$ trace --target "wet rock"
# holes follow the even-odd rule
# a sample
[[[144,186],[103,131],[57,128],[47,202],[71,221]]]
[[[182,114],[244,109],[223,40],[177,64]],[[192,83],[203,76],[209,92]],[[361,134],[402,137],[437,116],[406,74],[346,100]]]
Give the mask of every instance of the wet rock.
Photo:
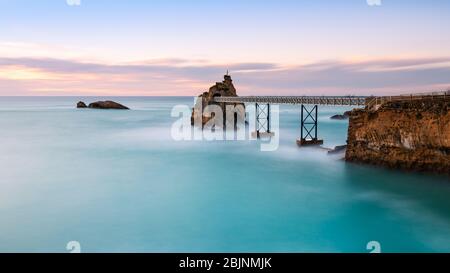
[[[342,115],[335,115],[333,116],[329,119],[336,120],[344,120],[348,119],[348,116]]]
[[[81,101],[77,103],[77,108],[87,108],[87,105],[83,102]]]
[[[97,101],[99,102],[90,103],[88,107],[92,109],[107,109],[124,110],[129,110],[129,108],[123,105],[113,101]]]
[[[347,145],[339,145],[341,146],[337,146],[332,150],[328,151],[328,154],[331,155],[343,153],[346,151],[347,147]]]
[[[349,119],[350,115],[351,115],[351,111],[348,111],[341,115],[339,114],[340,115],[335,115],[331,117],[331,119],[336,120],[345,120]]]

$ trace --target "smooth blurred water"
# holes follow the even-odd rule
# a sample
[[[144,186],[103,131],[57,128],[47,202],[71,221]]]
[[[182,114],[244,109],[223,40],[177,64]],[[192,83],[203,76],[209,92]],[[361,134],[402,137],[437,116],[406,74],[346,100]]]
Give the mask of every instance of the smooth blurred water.
[[[345,163],[338,157],[329,157],[324,150],[297,148],[295,142],[299,134],[299,108],[292,106],[281,106],[281,144],[277,152],[261,152],[257,142],[176,142],[171,139],[170,128],[175,119],[169,116],[173,106],[179,104],[193,105],[193,98],[112,98],[134,109],[126,111],[77,110],[74,106],[78,100],[90,102],[101,98],[14,98],[0,97],[0,252],[65,252],[68,241],[80,241],[83,252],[367,252],[366,246],[369,241],[380,241],[383,252],[450,252],[450,182],[448,177],[407,173]],[[332,121],[329,117],[349,109],[337,107],[320,107],[320,132],[328,147],[345,144],[348,122]]]

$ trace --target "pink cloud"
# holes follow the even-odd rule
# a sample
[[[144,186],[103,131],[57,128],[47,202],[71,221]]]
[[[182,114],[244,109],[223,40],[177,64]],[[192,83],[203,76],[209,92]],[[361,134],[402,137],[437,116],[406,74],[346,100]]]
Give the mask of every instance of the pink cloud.
[[[284,66],[273,63],[241,63],[226,65],[209,63],[203,60],[163,59],[116,65],[47,58],[0,58],[0,95],[93,95],[194,96],[204,91],[216,81],[219,81],[226,70],[230,70],[241,95],[308,95],[312,94],[321,95],[352,95],[391,94],[431,91],[450,88],[450,57],[442,58],[392,59],[369,60],[357,62],[327,61],[295,66]]]

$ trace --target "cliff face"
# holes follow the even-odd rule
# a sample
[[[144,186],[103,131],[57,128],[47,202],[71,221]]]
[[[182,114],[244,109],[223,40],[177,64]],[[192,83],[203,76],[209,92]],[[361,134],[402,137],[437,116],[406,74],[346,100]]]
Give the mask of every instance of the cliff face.
[[[195,121],[201,119],[202,126],[206,126],[204,125],[214,117],[208,117],[204,115],[205,108],[209,105],[217,105],[221,107],[224,120],[225,120],[225,124],[234,124],[235,120],[226,121],[226,106],[229,105],[235,106],[240,105],[244,106],[243,104],[239,104],[219,103],[214,102],[214,98],[219,97],[237,97],[237,93],[236,89],[233,84],[231,76],[225,74],[223,82],[217,82],[214,86],[210,87],[209,91],[204,93],[200,95],[196,105],[193,110],[191,120],[192,125],[194,125]],[[237,112],[240,119],[245,117],[245,110]],[[243,106],[242,109],[246,109]]]
[[[346,160],[350,162],[358,162],[386,166],[391,168],[444,173],[450,174],[450,100],[434,101],[430,100],[411,102],[389,102],[376,111],[362,110],[355,110],[351,113],[348,137],[348,145],[346,153]]]

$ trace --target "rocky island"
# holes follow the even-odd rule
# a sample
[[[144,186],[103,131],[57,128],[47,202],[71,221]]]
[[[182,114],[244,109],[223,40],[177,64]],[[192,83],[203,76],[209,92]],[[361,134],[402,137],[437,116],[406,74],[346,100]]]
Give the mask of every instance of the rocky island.
[[[83,102],[81,101],[77,103],[77,108],[87,108],[87,105]]]
[[[348,134],[348,144],[346,154],[346,161],[371,164],[385,166],[396,169],[436,172],[450,174],[450,98],[445,100],[438,100],[428,99],[417,101],[404,101],[388,102],[376,110],[362,109],[355,110],[351,113]]]
[[[204,127],[208,122],[214,118],[206,115],[204,113],[205,108],[210,105],[217,105],[221,107],[224,120],[224,127],[226,127],[226,123],[231,124],[235,123],[238,118],[245,120],[245,104],[229,103],[218,103],[214,101],[215,98],[220,97],[237,97],[237,92],[232,80],[231,76],[227,73],[224,77],[224,82],[217,82],[214,86],[210,87],[208,92],[205,92],[199,96],[195,106],[192,111],[191,122],[192,126],[196,125],[196,120],[200,121],[201,125]],[[226,106],[228,105],[236,106],[240,105],[242,106],[241,111],[237,111],[236,115],[234,115],[233,120],[228,121],[226,117]]]
[[[113,101],[99,101],[91,103],[90,103],[88,107],[84,102],[81,101],[77,103],[77,108],[82,108],[101,109],[105,109],[124,110],[129,110],[129,108],[123,105]]]

